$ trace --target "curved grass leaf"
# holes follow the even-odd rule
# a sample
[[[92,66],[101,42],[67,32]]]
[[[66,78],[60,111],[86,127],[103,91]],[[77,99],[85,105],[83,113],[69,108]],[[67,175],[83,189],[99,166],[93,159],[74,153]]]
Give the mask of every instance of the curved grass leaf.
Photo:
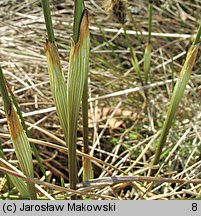
[[[33,165],[32,160],[32,153],[29,141],[20,121],[16,111],[15,110],[12,103],[11,99],[9,98],[8,89],[7,89],[5,80],[0,66],[0,88],[2,95],[4,103],[4,107],[7,120],[8,124],[8,126],[12,141],[18,161],[19,161],[19,165],[22,171],[25,175],[30,177],[34,177]],[[37,199],[34,184],[30,183],[27,183],[27,186],[29,193],[31,199]]]
[[[65,138],[67,141],[67,132],[68,134],[67,127],[68,129],[67,122],[67,107],[66,109],[67,101],[67,89],[60,63],[59,54],[57,48],[55,44],[47,40],[46,43],[46,55],[47,59],[48,69],[50,80],[50,86],[53,97],[53,99],[55,103],[56,108],[60,123],[64,132]]]
[[[173,92],[167,114],[167,116],[163,125],[162,131],[159,139],[159,143],[156,150],[154,159],[152,164],[155,165],[159,162],[162,151],[163,148],[166,142],[168,134],[170,129],[180,102],[187,84],[190,78],[192,71],[196,58],[198,52],[199,44],[196,45],[191,47],[188,52],[187,55],[186,60],[183,66]],[[158,170],[152,170],[151,175],[152,175]]]

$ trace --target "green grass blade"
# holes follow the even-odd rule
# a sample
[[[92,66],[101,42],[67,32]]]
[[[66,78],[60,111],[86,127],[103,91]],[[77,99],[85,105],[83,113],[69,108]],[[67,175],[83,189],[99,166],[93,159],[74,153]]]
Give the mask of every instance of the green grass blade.
[[[148,38],[144,54],[144,66],[145,82],[145,86],[148,83],[150,70],[151,60],[151,41],[152,25],[152,13],[153,5],[153,1],[150,0],[149,3],[148,9],[149,13],[148,30]]]
[[[19,119],[17,115],[14,111],[14,109],[12,109],[11,112],[11,117],[8,121],[10,132],[15,150],[19,163],[21,169],[25,175],[33,178],[34,176],[32,158],[32,153],[31,149],[30,144],[26,135],[26,134],[21,125]],[[35,191],[35,188],[33,184],[28,182],[27,185],[30,194],[30,198],[33,199],[37,199]],[[13,124],[15,124],[14,129],[13,126],[12,128]],[[18,127],[17,129],[15,128]]]
[[[78,41],[79,37],[80,25],[82,17],[83,11],[83,0],[74,0],[74,17],[73,32],[73,38],[75,45]]]
[[[89,153],[89,149],[88,130],[88,77],[86,77],[86,81],[85,81],[82,99],[82,111],[83,131],[83,152],[87,154]],[[77,43],[79,38],[80,24],[82,19],[83,11],[83,1],[77,0],[75,0],[74,3],[74,16],[73,35],[73,39],[75,44]],[[93,177],[93,173],[92,166],[90,160],[83,158],[83,180],[87,180]]]
[[[194,46],[199,43],[200,43],[201,33],[201,24],[200,22],[198,29],[198,33],[197,31],[196,37],[192,45],[193,46]]]
[[[11,97],[14,105],[16,109],[17,113],[19,117],[24,130],[26,133],[27,137],[30,137],[27,125],[26,124],[22,115],[22,113],[15,96],[12,91],[7,81],[6,84]],[[44,167],[42,163],[42,161],[40,157],[37,149],[35,145],[31,143],[30,144],[33,151],[41,171],[45,177],[46,181],[47,179],[46,172]]]
[[[124,25],[122,25],[124,32],[124,33],[128,47],[130,51],[131,58],[131,62],[135,71],[137,74],[139,78],[142,85],[143,85],[143,81],[140,68],[139,64],[134,48],[132,46],[131,42],[129,38],[126,30],[126,26]]]
[[[71,47],[69,67],[68,74],[67,98],[68,116],[68,137],[69,159],[69,164],[70,184],[70,188],[75,189],[76,188],[77,178],[76,155],[76,151],[77,129],[77,122],[82,98],[85,84],[88,74],[89,51],[90,41],[89,36],[88,21],[88,17],[87,12],[88,11],[84,10],[82,20],[80,26],[79,38],[76,44],[72,41]]]
[[[148,25],[149,23],[148,28],[148,43],[152,42],[151,41],[152,26],[152,16],[153,4],[153,0],[149,0],[149,4],[148,8],[149,14],[149,21]]]
[[[167,137],[172,124],[172,122],[175,116],[179,103],[180,102],[187,84],[190,78],[192,71],[196,58],[199,46],[198,44],[196,45],[191,47],[188,52],[187,55],[186,60],[183,66],[178,80],[176,84],[171,98],[170,103],[167,114],[162,130],[159,140],[159,143],[156,150],[155,155],[153,162],[153,166],[159,163],[160,158],[162,151],[163,148],[166,142]],[[154,174],[156,170],[152,170],[151,174]]]
[[[42,0],[42,4],[43,12],[45,20],[46,26],[47,31],[48,39],[52,44],[55,40],[54,34],[52,21],[50,8],[49,1],[50,0]]]
[[[64,132],[65,140],[67,140],[68,132],[67,127],[68,129],[67,122],[67,112],[66,108],[67,100],[67,89],[64,77],[61,66],[58,49],[57,48],[55,44],[55,40],[53,27],[52,22],[49,0],[42,0],[43,11],[45,20],[46,27],[48,38],[48,40],[46,40],[46,55],[48,67],[48,71],[50,80],[50,86],[57,112],[60,123],[62,128]]]
[[[131,62],[133,67],[139,78],[142,85],[143,87],[143,82],[141,70],[140,68],[138,59],[135,52],[134,48],[132,49]]]
[[[90,150],[89,147],[88,130],[88,76],[84,85],[84,88],[82,100],[82,110],[83,128],[83,153],[88,154],[89,154]],[[86,181],[93,178],[94,177],[93,172],[93,170],[92,165],[90,159],[84,157],[82,158],[83,166],[83,176],[82,180],[85,181]]]

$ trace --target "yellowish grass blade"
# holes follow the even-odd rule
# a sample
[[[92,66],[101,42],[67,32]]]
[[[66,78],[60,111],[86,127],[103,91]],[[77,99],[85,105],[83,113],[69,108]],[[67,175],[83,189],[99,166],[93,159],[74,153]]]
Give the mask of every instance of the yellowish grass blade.
[[[90,160],[90,159],[83,157],[82,161],[83,167],[83,176],[82,180],[85,181],[89,180],[94,178],[94,174],[92,164]]]
[[[191,47],[187,54],[186,60],[182,68],[180,75],[173,92],[167,114],[162,130],[159,140],[159,142],[158,147],[157,147],[153,164],[154,165],[158,164],[162,150],[164,146],[170,129],[178,107],[179,103],[180,102],[187,84],[190,78],[194,64],[195,62],[199,47],[199,44],[196,45]],[[150,174],[154,174],[154,169]]]
[[[24,174],[30,177],[34,177],[33,167],[32,158],[32,153],[30,145],[26,134],[24,130],[23,129],[18,116],[16,112],[12,106],[11,105],[10,113],[9,113],[6,115],[8,123],[10,133],[11,137],[19,163],[19,165],[21,169]],[[28,189],[30,194],[30,198],[32,199],[36,199],[35,188],[33,184],[29,183],[27,183]]]
[[[14,146],[16,155],[19,162],[19,165],[22,171],[25,175],[30,177],[34,177],[33,165],[32,160],[32,153],[29,141],[20,121],[18,116],[14,108],[13,107],[12,101],[10,100],[4,77],[0,66],[0,83],[1,81],[0,90],[1,90],[4,103],[4,107],[7,120],[8,124],[9,131],[11,136],[12,142]],[[37,199],[34,184],[30,183],[27,183],[27,186],[29,193],[31,199]]]
[[[136,55],[136,53],[133,47],[132,49],[131,62],[133,66],[133,67],[135,70],[135,71],[137,74],[139,78],[142,85],[143,85],[143,81],[140,68],[138,59]]]
[[[59,55],[57,48],[55,44],[48,41],[46,41],[46,55],[47,59],[48,69],[50,80],[50,86],[53,97],[58,115],[63,131],[64,129],[64,134],[67,141],[67,132],[68,134],[67,127],[67,107],[66,109],[67,103],[67,89],[62,70],[60,62]]]
[[[149,75],[151,60],[151,47],[150,43],[147,43],[146,46],[144,56],[144,68],[145,80],[145,84],[147,84],[149,79]]]

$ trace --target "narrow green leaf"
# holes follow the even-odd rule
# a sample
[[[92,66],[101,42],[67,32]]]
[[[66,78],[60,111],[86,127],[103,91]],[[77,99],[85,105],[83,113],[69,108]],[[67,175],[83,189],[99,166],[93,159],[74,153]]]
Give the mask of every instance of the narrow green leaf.
[[[133,66],[133,67],[135,70],[135,71],[137,74],[139,78],[142,85],[143,87],[143,81],[141,73],[141,71],[137,57],[134,49],[132,49],[131,62]]]
[[[53,43],[55,40],[53,28],[51,14],[49,2],[49,0],[42,0],[42,4],[43,12],[45,20],[46,28],[47,30],[48,40]]]
[[[144,54],[144,68],[145,82],[145,86],[148,82],[150,77],[149,77],[151,61],[151,41],[152,25],[152,17],[153,1],[151,0],[149,0],[148,13],[149,11],[148,26],[148,38]]]
[[[82,99],[82,110],[83,128],[83,153],[88,154],[89,154],[90,151],[89,147],[88,130],[88,77],[87,77],[85,82],[84,87]],[[84,157],[82,158],[83,166],[83,181],[86,181],[93,178],[93,170],[92,165],[90,159]]]
[[[83,0],[74,0],[74,17],[73,32],[73,39],[76,45],[76,42],[77,44],[79,38],[80,24],[82,19],[83,11]]]
[[[153,4],[153,0],[149,0],[149,4],[148,8],[149,14],[149,18],[148,33],[148,43],[152,42],[151,41],[152,26],[152,16]]]

